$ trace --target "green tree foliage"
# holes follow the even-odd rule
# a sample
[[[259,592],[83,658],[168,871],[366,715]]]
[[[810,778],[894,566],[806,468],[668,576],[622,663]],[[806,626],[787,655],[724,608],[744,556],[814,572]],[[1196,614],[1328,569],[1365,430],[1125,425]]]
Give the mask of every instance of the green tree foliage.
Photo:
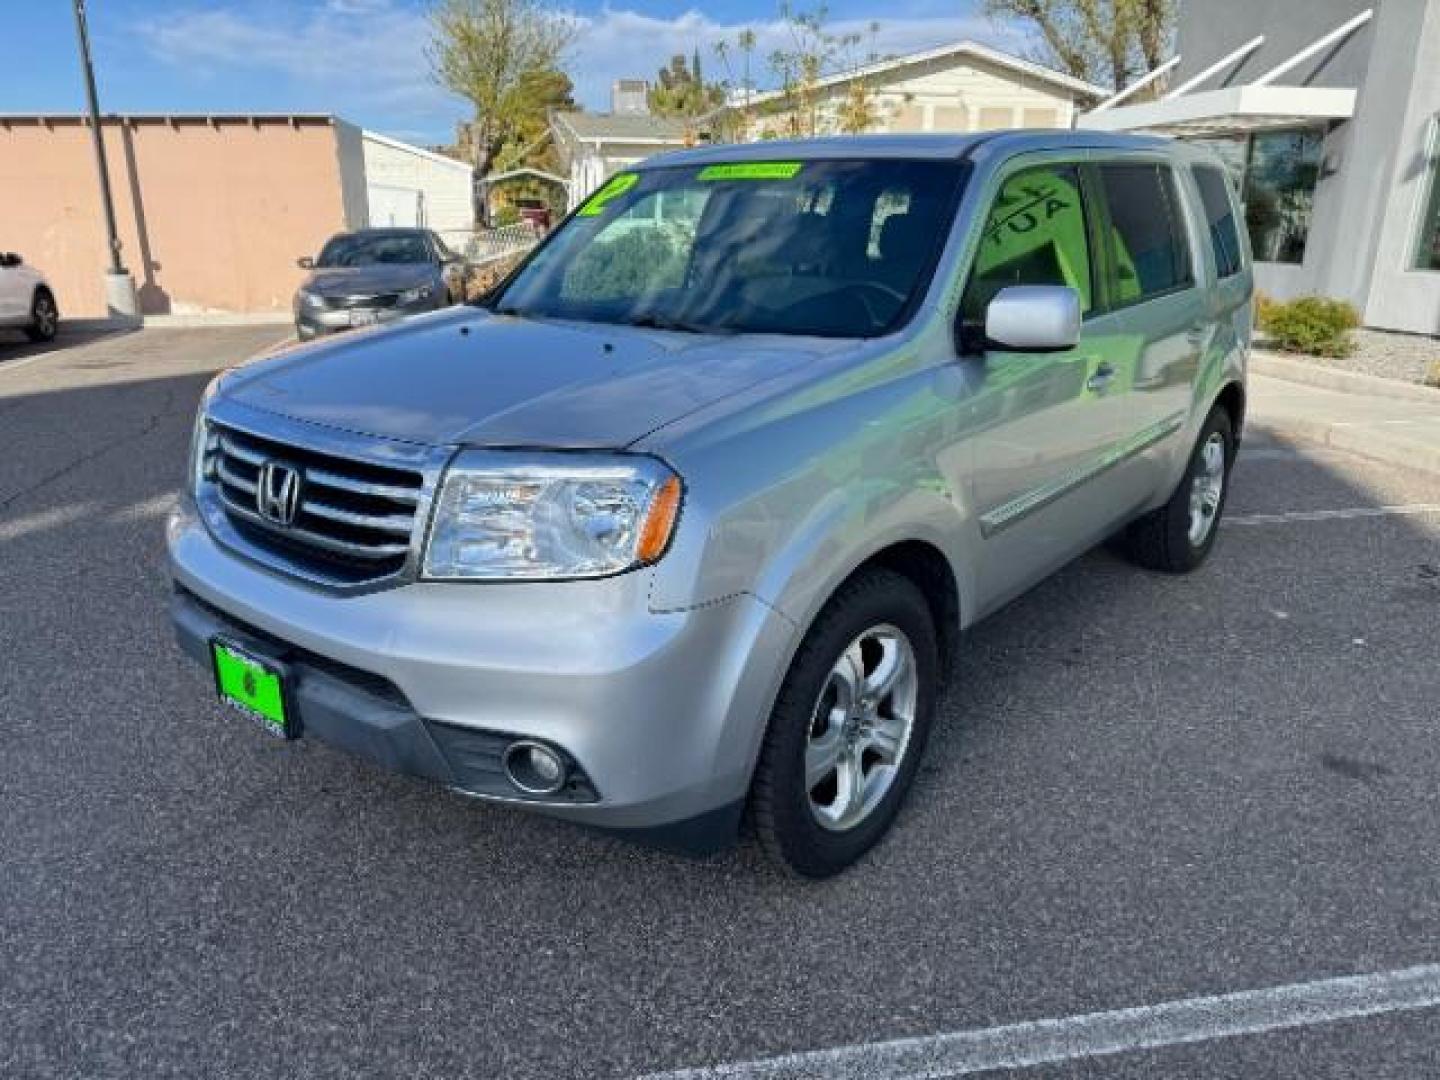
[[[688,62],[684,56],[678,54],[672,57],[669,64],[659,70],[655,84],[649,90],[647,100],[652,113],[665,117],[695,118],[711,112],[725,102],[725,89],[717,84],[707,84],[704,80],[698,49]]]
[[[438,0],[430,10],[431,36],[428,54],[434,79],[445,88],[472,103],[475,118],[469,126],[472,160],[478,176],[486,176],[503,160],[506,165],[516,164],[544,136],[549,108],[573,106],[571,82],[563,69],[564,56],[574,39],[574,23],[539,0]]]
[[[1038,59],[1076,77],[1119,90],[1165,61],[1173,35],[1177,0],[986,0],[985,10],[996,18],[1021,20],[1038,33],[1041,47]]]

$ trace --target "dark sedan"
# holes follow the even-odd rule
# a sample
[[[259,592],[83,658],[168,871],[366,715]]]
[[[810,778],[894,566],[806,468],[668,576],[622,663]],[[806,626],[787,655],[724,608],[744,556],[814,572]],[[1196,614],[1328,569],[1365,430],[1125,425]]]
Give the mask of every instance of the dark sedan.
[[[465,299],[467,261],[449,249],[433,230],[417,228],[382,228],[360,230],[331,237],[316,258],[302,257],[297,264],[312,273],[296,292],[294,306],[297,335],[304,339],[441,308]]]

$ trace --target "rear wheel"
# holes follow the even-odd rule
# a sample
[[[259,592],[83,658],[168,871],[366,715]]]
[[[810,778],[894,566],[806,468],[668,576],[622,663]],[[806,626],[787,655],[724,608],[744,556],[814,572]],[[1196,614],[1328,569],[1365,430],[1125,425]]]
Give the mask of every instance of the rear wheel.
[[[59,314],[53,297],[48,290],[38,289],[32,303],[30,325],[24,330],[30,340],[36,342],[47,342],[53,340],[58,332]]]
[[[928,736],[938,680],[939,661],[936,633],[926,600],[909,578],[878,568],[850,580],[827,604],[798,650],[773,711],[752,789],[751,807],[760,841],[769,853],[794,874],[825,878],[844,869],[868,851],[888,830],[912,782]]]
[[[1194,448],[1185,474],[1167,503],[1131,524],[1122,536],[1122,548],[1132,560],[1147,568],[1173,572],[1187,572],[1196,568],[1204,561],[1214,543],[1228,492],[1228,479],[1234,456],[1234,444],[1232,426],[1228,413],[1217,405],[1207,419]]]

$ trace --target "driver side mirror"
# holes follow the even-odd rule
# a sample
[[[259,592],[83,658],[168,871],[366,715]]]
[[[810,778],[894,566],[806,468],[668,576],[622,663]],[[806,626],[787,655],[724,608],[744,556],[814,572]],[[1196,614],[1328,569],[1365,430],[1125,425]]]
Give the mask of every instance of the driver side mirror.
[[[0,254],[0,267],[6,267],[8,268],[17,267],[23,264],[23,258],[18,252],[5,252]]]
[[[1081,329],[1080,295],[1072,287],[1052,285],[1007,286],[993,298],[986,309],[984,331],[987,347],[1010,351],[1042,353],[1065,351],[1078,346]]]
[[[308,255],[298,258],[296,264],[299,268],[308,270],[313,269],[315,265],[315,261],[313,257]]]

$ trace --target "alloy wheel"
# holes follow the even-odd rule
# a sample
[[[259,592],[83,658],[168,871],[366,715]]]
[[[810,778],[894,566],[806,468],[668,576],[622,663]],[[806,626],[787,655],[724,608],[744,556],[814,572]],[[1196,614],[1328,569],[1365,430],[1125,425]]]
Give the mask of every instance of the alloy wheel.
[[[1224,490],[1226,466],[1225,438],[1219,431],[1211,434],[1203,446],[1192,480],[1189,502],[1189,518],[1188,537],[1192,546],[1197,548],[1204,544],[1215,525]]]
[[[51,338],[56,332],[58,320],[58,315],[54,302],[43,296],[35,301],[33,312],[33,319],[36,332],[44,338]]]
[[[805,790],[812,815],[818,824],[829,831],[849,831],[868,818],[892,787],[908,747],[916,713],[919,677],[914,650],[906,635],[893,625],[881,624],[862,632],[840,655],[828,675],[812,714],[805,752]]]

